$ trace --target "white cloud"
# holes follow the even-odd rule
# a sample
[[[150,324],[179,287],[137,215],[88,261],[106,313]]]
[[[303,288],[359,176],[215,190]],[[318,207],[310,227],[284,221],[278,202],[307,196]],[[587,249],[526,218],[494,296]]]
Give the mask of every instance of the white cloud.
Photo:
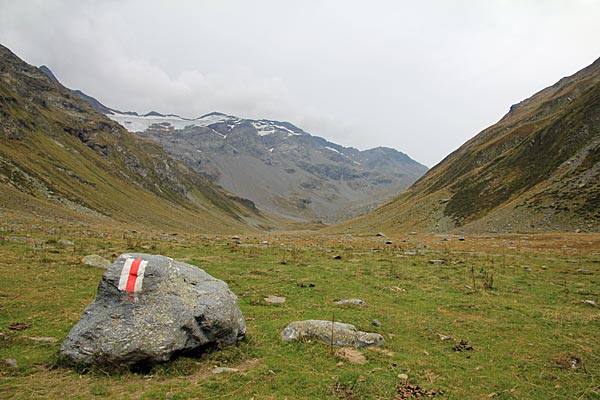
[[[152,1],[0,0],[0,42],[34,65],[47,64],[65,85],[83,90],[113,108],[143,112],[153,110],[193,117],[216,110],[246,117],[288,120],[308,131],[347,146],[363,147],[392,146],[431,166],[482,129],[500,119],[509,106],[590,63],[600,55],[600,3],[588,1],[489,1],[468,0],[420,2],[396,1],[372,1],[283,2],[271,0],[243,1]]]

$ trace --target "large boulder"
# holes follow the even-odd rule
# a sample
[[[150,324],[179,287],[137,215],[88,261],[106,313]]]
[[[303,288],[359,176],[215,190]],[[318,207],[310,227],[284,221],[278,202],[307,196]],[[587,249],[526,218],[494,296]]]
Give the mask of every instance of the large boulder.
[[[71,330],[60,350],[62,358],[68,364],[83,367],[98,365],[104,367],[147,368],[157,363],[168,361],[175,355],[201,351],[206,348],[233,345],[245,335],[245,321],[237,303],[237,298],[229,289],[226,283],[213,277],[197,267],[162,256],[145,254],[122,254],[105,272],[99,284],[97,297],[85,310],[80,320]]]
[[[347,347],[363,348],[373,346],[380,346],[384,344],[384,339],[380,334],[358,331],[354,325],[344,323],[334,322],[332,327],[332,321],[320,320],[307,320],[303,321],[297,321],[290,324],[281,332],[281,338],[285,341],[299,341],[313,339],[319,340],[328,344]]]

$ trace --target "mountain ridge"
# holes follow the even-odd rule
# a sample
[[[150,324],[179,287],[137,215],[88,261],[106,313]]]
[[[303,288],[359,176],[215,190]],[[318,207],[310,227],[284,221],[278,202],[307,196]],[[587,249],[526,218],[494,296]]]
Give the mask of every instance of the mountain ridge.
[[[39,215],[41,218],[102,223],[111,222],[141,227],[145,226],[203,232],[255,230],[259,225],[266,227],[275,222],[259,212],[245,200],[233,195],[214,185],[182,163],[169,156],[155,143],[128,132],[118,124],[94,110],[75,93],[49,77],[46,72],[24,62],[4,46],[0,46],[0,113],[2,124],[0,132],[0,178],[2,205],[0,212],[8,217]]]
[[[349,221],[338,228],[349,231],[385,229],[402,230],[481,232],[500,232],[566,230],[599,230],[600,210],[600,58],[572,76],[563,78],[553,85],[510,107],[510,111],[497,122],[472,138],[431,169],[405,192],[369,215]]]
[[[390,199],[406,188],[428,169],[397,149],[378,147],[363,151],[331,142],[321,137],[312,135],[290,122],[265,119],[249,119],[214,111],[195,118],[188,118],[173,114],[164,114],[154,110],[143,114],[132,111],[125,112],[107,107],[91,96],[76,90],[71,91],[109,118],[119,123],[129,131],[157,143],[170,154],[210,180],[241,197],[250,199],[265,211],[292,220],[334,223],[365,212]],[[43,67],[44,72],[57,79],[48,68]]]

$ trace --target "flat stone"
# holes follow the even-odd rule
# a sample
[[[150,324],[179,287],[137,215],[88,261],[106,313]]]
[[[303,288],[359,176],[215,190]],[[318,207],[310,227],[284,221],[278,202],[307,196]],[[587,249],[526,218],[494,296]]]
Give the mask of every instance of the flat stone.
[[[82,263],[86,265],[100,268],[107,269],[111,266],[112,263],[108,260],[98,255],[88,255],[84,257],[83,256]]]
[[[210,371],[214,374],[229,373],[236,373],[240,371],[236,368],[221,367],[217,367]]]
[[[281,332],[281,338],[285,341],[300,341],[314,339],[319,340],[325,343],[343,347],[363,348],[373,346],[380,346],[384,344],[385,340],[381,334],[358,331],[354,325],[344,323],[334,322],[332,328],[332,322],[323,320],[307,320],[303,321],[297,321],[290,324]]]
[[[342,299],[334,302],[335,304],[342,305],[350,304],[354,305],[363,306],[367,306],[368,304],[364,301],[360,299],[352,298],[348,299]]]
[[[265,301],[270,304],[283,304],[286,302],[286,298],[285,297],[277,296],[269,296],[264,298]]]
[[[17,367],[17,363],[16,359],[4,359],[3,361],[4,365],[11,367]]]
[[[58,339],[53,337],[27,337],[28,339],[39,342],[43,342],[54,343],[58,342]]]

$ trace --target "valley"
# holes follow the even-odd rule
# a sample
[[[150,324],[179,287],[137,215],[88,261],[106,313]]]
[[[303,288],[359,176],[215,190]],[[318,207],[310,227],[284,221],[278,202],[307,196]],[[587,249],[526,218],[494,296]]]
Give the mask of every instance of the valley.
[[[0,311],[0,359],[16,359],[16,366],[0,365],[0,387],[7,398],[263,398],[317,398],[338,399],[397,398],[410,390],[436,391],[436,398],[597,398],[600,394],[600,346],[596,336],[600,326],[600,309],[593,305],[600,297],[600,238],[599,234],[425,235],[420,234],[360,235],[334,235],[307,233],[223,235],[60,226],[53,224],[23,224],[3,222],[0,228],[0,272],[2,307]],[[56,366],[56,354],[63,339],[96,293],[97,283],[104,270],[82,264],[84,255],[97,254],[111,260],[119,253],[136,251],[163,254],[196,265],[228,283],[236,294],[247,325],[247,337],[236,346],[191,357],[183,357],[144,373],[108,375],[99,368],[83,374]],[[329,345],[317,342],[289,343],[281,341],[279,333],[290,322],[305,319],[333,319],[384,335],[384,347],[362,351],[367,363],[356,365],[332,353]],[[364,300],[368,306],[336,305],[333,301],[350,296]],[[274,295],[285,297],[285,304],[268,304],[264,298]],[[235,372],[214,374],[215,367],[233,368]],[[8,329],[18,323],[27,328],[19,330]]]

